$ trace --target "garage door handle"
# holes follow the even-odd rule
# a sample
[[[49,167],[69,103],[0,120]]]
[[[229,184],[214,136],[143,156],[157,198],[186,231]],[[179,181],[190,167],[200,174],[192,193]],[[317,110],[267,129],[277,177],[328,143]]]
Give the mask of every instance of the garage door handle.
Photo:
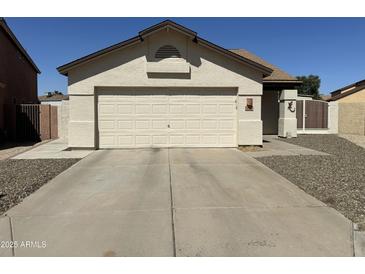
[[[168,128],[170,128],[170,125],[168,123]]]

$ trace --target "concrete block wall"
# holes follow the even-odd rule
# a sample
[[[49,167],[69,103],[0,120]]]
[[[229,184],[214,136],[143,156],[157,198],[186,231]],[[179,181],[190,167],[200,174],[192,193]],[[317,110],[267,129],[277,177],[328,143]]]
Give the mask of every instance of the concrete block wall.
[[[341,134],[365,135],[365,103],[348,103],[338,102],[338,132]]]

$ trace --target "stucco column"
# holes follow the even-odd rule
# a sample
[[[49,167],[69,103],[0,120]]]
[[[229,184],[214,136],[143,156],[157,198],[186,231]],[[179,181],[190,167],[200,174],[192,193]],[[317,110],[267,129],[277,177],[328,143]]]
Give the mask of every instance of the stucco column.
[[[329,133],[333,134],[337,134],[338,132],[338,102],[336,101],[332,101],[328,103],[328,125]]]
[[[293,137],[297,137],[297,129],[296,108],[297,90],[282,90],[280,96],[279,114],[278,129],[278,136],[288,138]]]
[[[238,145],[262,145],[262,131],[261,108],[261,94],[259,95],[239,95],[237,101],[238,123]]]

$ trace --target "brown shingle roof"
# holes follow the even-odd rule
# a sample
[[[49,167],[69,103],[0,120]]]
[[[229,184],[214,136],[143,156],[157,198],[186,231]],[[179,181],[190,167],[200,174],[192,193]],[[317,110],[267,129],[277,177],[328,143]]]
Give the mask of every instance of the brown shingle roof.
[[[290,75],[284,71],[277,67],[269,63],[261,58],[246,50],[242,49],[231,49],[231,51],[244,57],[258,63],[263,65],[272,69],[273,71],[271,75],[264,78],[264,82],[277,81],[281,81],[288,82],[286,81],[295,82],[302,82],[297,79],[297,78]]]

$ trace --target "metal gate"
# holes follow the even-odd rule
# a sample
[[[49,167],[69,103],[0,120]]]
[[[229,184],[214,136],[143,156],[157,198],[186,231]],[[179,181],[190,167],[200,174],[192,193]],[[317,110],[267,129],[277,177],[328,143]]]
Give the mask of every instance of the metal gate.
[[[22,104],[16,106],[16,141],[38,141],[50,139],[54,139],[58,137],[57,106],[34,104]]]
[[[296,108],[297,122],[297,129],[328,129],[328,103],[324,101],[314,100],[298,100]]]
[[[39,105],[31,104],[16,105],[16,137],[17,141],[40,141],[40,110]]]

